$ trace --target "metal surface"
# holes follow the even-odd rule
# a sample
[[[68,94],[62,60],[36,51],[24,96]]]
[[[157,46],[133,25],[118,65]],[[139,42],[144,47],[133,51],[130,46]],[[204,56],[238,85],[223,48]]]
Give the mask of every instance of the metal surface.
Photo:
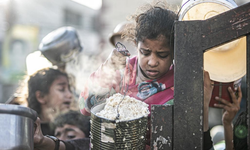
[[[176,27],[176,35],[175,46],[175,68],[174,85],[175,89],[174,98],[175,98],[174,103],[174,146],[173,144],[175,150],[190,149],[202,149],[203,135],[202,129],[203,121],[203,72],[202,68],[203,64],[203,53],[200,49],[201,38],[197,38],[201,32],[201,28],[199,21],[195,22],[184,22],[177,22]]]
[[[91,112],[91,149],[94,150],[104,150],[102,149],[109,150],[143,150],[145,147],[145,138],[147,129],[147,125],[148,121],[147,117],[144,117],[128,121],[125,121],[117,122],[114,120],[110,120],[99,117],[94,114],[98,112],[104,108],[105,104],[106,103],[103,103],[92,107]]]
[[[247,37],[247,57],[248,55],[247,62],[247,67],[248,65],[247,69],[246,82],[246,106],[247,104],[246,109],[247,114],[248,112],[248,119],[247,121],[248,127],[247,142],[248,148],[250,144],[250,136],[249,138],[250,132],[250,118],[249,120],[250,108],[249,110],[250,106],[250,34],[248,34]]]
[[[205,53],[204,54],[204,70],[208,71],[210,75],[211,80],[224,83],[233,82],[243,77],[246,73],[246,41],[245,36],[241,38],[221,45],[220,46],[214,47]],[[219,14],[224,13],[229,10],[237,7],[234,1],[230,0],[227,1],[223,0],[190,0],[188,1],[184,0],[185,4],[181,10],[179,20],[185,21],[190,20],[205,20],[213,17]],[[236,55],[237,57],[239,59],[236,59]]]
[[[29,108],[16,105],[4,104],[0,104],[0,149],[3,150],[33,150],[33,144],[34,124],[35,119],[36,121],[36,116],[37,116],[35,111]]]
[[[172,141],[173,135],[172,137],[173,131],[172,133],[172,128],[173,120],[172,122],[173,108],[174,107],[173,105],[169,106],[159,105],[152,105],[151,108],[152,113],[151,114],[151,150],[172,150],[172,145],[173,139]]]
[[[76,29],[68,26],[69,27],[62,27],[55,30],[51,32],[43,38],[40,44],[39,45],[39,49],[42,53],[53,65],[57,65],[60,66],[65,65],[65,63],[70,61],[74,59],[82,50],[82,48]]]
[[[250,33],[250,3],[248,3],[219,15],[203,21],[180,21],[175,24],[175,74],[175,83],[174,118],[174,122],[173,129],[174,127],[173,149],[177,150],[186,149],[203,149],[203,99],[203,53],[208,49],[230,41],[234,40]],[[248,70],[248,86],[249,88],[249,69]],[[248,65],[249,68],[249,52],[248,53]]]

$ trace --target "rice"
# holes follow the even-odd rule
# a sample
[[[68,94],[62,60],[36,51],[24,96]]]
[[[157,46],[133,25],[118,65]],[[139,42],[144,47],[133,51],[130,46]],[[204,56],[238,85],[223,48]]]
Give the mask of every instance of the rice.
[[[145,116],[145,117],[148,116],[149,113],[148,104],[146,104],[146,103],[129,96],[127,96],[126,95],[124,99],[123,98],[125,96],[121,94],[119,93],[117,93],[115,94],[107,99],[106,98],[106,103],[104,109],[97,113],[96,114],[97,116],[111,120],[113,120],[126,121],[136,119]],[[119,103],[122,99],[124,100],[121,103],[118,108],[119,114],[120,115],[118,119],[116,119],[117,115],[117,107]]]

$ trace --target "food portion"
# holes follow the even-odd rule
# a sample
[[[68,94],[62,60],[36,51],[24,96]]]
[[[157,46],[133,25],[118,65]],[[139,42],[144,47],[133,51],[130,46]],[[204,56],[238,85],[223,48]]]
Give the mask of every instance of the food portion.
[[[148,104],[146,104],[146,103],[129,96],[125,96],[125,97],[123,100],[124,95],[120,94],[121,93],[117,93],[115,94],[107,99],[106,98],[106,103],[104,109],[97,113],[96,114],[97,116],[111,120],[127,121],[130,120],[136,119],[144,116],[148,116],[149,113]],[[117,118],[117,107],[118,105],[119,118]],[[122,101],[121,103],[119,102]]]

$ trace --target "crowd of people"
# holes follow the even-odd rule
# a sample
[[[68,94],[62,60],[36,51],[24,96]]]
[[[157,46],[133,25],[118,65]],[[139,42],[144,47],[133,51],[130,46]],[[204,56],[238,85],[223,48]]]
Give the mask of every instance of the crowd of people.
[[[90,76],[88,82],[84,85],[76,108],[74,97],[71,86],[75,86],[70,81],[69,75],[62,68],[45,68],[38,71],[29,77],[27,87],[28,91],[27,96],[28,107],[33,109],[37,112],[38,117],[35,123],[34,146],[35,150],[74,150],[76,149],[83,150],[91,148],[90,139],[90,110],[94,105],[115,93],[119,93],[124,94],[124,87],[128,87],[126,94],[130,96],[143,101],[149,105],[149,110],[151,105],[174,105],[174,23],[178,17],[177,13],[169,8],[167,3],[163,1],[159,1],[141,7],[140,11],[131,16],[132,20],[122,24],[122,30],[114,30],[113,35],[109,38],[114,47],[117,41],[124,43],[122,40],[128,40],[132,46],[137,51],[126,51],[126,55],[114,48],[105,62],[94,72]],[[247,112],[242,112],[234,124],[233,120],[240,109],[242,94],[241,87],[237,88],[237,95],[229,86],[228,90],[232,99],[232,103],[224,99],[217,97],[215,98],[219,103],[213,106],[223,110],[222,121],[224,129],[225,150],[242,150],[248,148],[247,141],[247,136],[242,133],[242,129],[247,132]],[[204,150],[214,149],[214,145],[210,134],[208,117],[209,107],[213,89],[213,81],[210,80],[209,73],[204,70],[204,117],[203,115]],[[147,97],[141,91],[145,84],[150,85],[165,85],[157,87],[157,91],[152,92],[154,86],[149,86]],[[150,129],[147,134],[147,138],[146,149],[150,149]],[[122,78],[126,78],[124,83]],[[49,56],[48,52],[45,56]]]

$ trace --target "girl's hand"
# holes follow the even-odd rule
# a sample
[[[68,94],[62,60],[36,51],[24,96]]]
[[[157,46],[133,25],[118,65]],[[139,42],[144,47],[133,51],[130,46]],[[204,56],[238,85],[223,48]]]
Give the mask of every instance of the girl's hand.
[[[228,90],[230,94],[232,99],[232,103],[228,101],[227,101],[224,99],[217,97],[214,98],[220,102],[222,103],[220,104],[214,104],[215,107],[222,108],[224,109],[224,112],[222,118],[223,124],[231,124],[232,122],[232,121],[237,113],[240,109],[240,105],[242,97],[242,92],[240,87],[238,87],[238,98],[235,93],[231,88],[230,86],[228,89]]]
[[[35,120],[34,129],[35,127],[34,136],[34,144],[35,150],[36,150],[36,147],[40,147],[43,143],[44,139],[44,136],[41,129],[40,123],[40,119],[38,116],[36,122]]]
[[[126,62],[127,56],[131,55],[128,52],[127,55],[125,55],[121,52],[116,49],[113,49],[113,50],[110,55],[106,62],[109,67],[115,70],[117,70],[124,69],[126,66]]]

